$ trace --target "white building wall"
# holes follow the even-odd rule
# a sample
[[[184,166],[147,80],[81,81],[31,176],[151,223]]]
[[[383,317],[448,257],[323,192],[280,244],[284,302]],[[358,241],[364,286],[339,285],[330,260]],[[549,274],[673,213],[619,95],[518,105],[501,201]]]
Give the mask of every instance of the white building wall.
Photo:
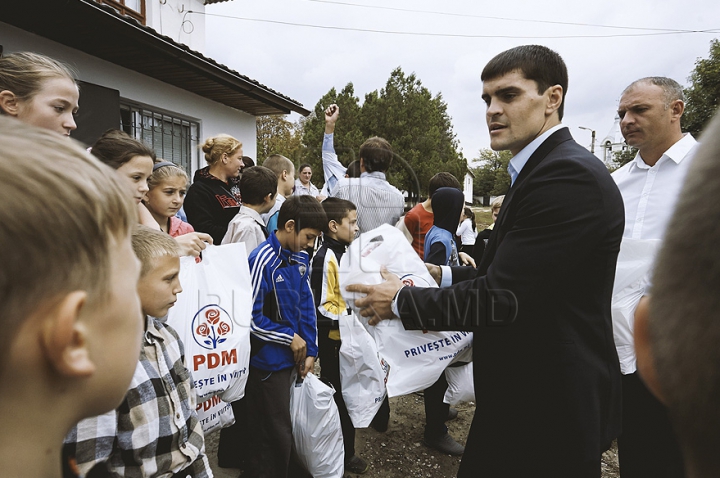
[[[204,0],[145,0],[146,6],[146,25],[152,28],[163,35],[168,36],[177,42],[185,44],[194,50],[205,54],[205,10]],[[199,13],[188,13],[190,11]]]
[[[243,143],[243,154],[256,159],[256,129],[254,116],[181,89],[60,44],[0,22],[0,41],[5,53],[20,51],[34,51],[64,61],[78,70],[80,80],[118,90],[121,98],[141,103],[151,107],[155,107],[200,122],[200,145],[208,137],[223,133],[232,135]],[[199,164],[192,164],[192,170],[205,166],[201,151]],[[79,103],[83,108],[82,94]]]

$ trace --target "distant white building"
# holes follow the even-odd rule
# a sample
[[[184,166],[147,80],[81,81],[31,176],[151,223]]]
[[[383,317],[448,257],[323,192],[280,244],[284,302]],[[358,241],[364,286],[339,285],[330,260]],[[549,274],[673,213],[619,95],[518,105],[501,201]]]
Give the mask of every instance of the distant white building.
[[[620,129],[620,117],[616,114],[613,125],[607,134],[599,143],[594,154],[606,164],[610,164],[615,160],[614,153],[629,150],[630,148],[625,141]]]
[[[89,145],[107,129],[118,128],[142,140],[155,149],[158,156],[181,165],[191,174],[205,164],[198,147],[205,138],[222,133],[233,135],[243,143],[243,153],[256,159],[256,116],[271,114],[310,113],[300,103],[205,56],[205,16],[187,12],[202,13],[220,0],[23,0],[3,2],[0,12],[0,48],[5,54],[17,51],[33,51],[64,61],[77,70],[80,82],[80,108],[76,121],[79,127],[71,136]]]
[[[475,176],[468,168],[464,177],[463,191],[464,195],[464,199],[466,204],[471,205],[473,204],[473,181]]]

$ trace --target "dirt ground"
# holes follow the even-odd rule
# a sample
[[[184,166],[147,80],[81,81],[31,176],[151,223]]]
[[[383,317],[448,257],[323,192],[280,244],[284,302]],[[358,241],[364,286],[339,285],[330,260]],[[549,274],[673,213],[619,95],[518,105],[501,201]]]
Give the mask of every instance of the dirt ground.
[[[442,454],[422,444],[424,421],[423,397],[415,394],[390,399],[391,409],[390,425],[387,432],[380,433],[371,428],[356,430],[356,453],[365,459],[371,467],[364,475],[354,475],[346,473],[346,477],[409,478],[444,478],[455,477],[460,463],[460,457],[454,457]],[[464,444],[472,419],[475,407],[471,401],[455,407],[459,410],[458,418],[447,423],[451,435],[459,442]],[[206,436],[206,447],[216,478],[237,478],[241,470],[218,468],[216,456],[219,432]],[[619,478],[619,473],[616,447],[614,446],[604,454],[602,464],[602,478]],[[551,463],[537,465],[552,467]]]

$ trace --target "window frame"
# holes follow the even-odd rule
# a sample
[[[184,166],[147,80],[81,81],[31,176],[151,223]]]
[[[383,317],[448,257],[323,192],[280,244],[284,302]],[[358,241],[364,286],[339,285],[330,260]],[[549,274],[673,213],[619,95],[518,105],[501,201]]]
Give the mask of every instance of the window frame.
[[[143,25],[146,25],[146,7],[145,0],[138,0],[140,3],[141,11],[137,11],[132,8],[125,5],[125,0],[94,0],[98,3],[109,5],[119,12],[122,15],[132,17]]]

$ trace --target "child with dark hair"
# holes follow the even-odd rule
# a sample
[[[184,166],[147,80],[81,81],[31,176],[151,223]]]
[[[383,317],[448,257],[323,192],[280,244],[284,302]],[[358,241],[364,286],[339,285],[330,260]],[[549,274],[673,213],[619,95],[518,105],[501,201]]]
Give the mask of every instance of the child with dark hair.
[[[248,254],[268,238],[268,231],[261,216],[271,210],[275,203],[278,179],[275,173],[269,169],[262,166],[254,166],[244,169],[240,182],[240,192],[244,201],[238,213],[228,225],[228,230],[223,239],[222,244],[244,242]]]
[[[463,252],[469,255],[472,255],[475,243],[477,233],[474,213],[470,207],[464,207],[463,211],[461,214],[460,222],[455,235],[460,238],[460,252]]]
[[[368,465],[364,460],[355,454],[355,429],[343,400],[339,366],[339,352],[341,345],[341,339],[338,321],[341,316],[348,314],[349,310],[341,295],[339,279],[339,262],[358,231],[356,206],[350,201],[338,198],[331,197],[324,200],[322,204],[328,220],[323,235],[323,243],[313,259],[311,278],[311,285],[314,295],[318,329],[318,356],[321,367],[321,377],[328,380],[335,389],[334,399],[338,407],[342,431],[345,456],[345,472],[360,474],[367,472]]]
[[[251,335],[252,346],[249,375],[246,390],[246,398],[248,413],[248,428],[254,435],[250,443],[248,475],[255,477],[286,477],[291,462],[292,440],[290,409],[290,388],[297,372],[303,378],[312,371],[317,353],[315,309],[309,283],[309,256],[304,250],[313,246],[315,240],[327,226],[327,217],[320,203],[311,196],[290,196],[281,206],[278,216],[278,228],[249,255],[254,301],[252,314]]]
[[[457,189],[444,187],[437,190],[433,196],[434,225],[425,236],[424,257],[424,262],[440,265],[459,266],[459,261],[454,238],[460,216],[463,210],[464,197],[461,191]]]
[[[405,226],[412,238],[412,246],[421,258],[424,257],[424,252],[425,236],[433,224],[433,212],[432,199],[435,192],[439,189],[445,187],[451,187],[460,190],[461,186],[459,182],[455,176],[448,172],[439,172],[432,177],[429,182],[428,193],[428,198],[423,202],[416,205],[405,215],[404,220]]]

